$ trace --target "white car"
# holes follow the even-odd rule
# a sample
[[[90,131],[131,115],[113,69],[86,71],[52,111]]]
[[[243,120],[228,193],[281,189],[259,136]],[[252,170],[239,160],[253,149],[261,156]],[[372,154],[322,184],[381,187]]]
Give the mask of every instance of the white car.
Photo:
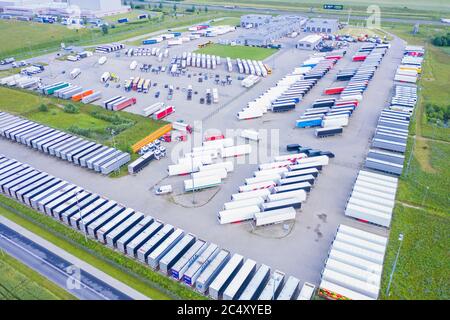
[[[172,192],[172,186],[170,185],[163,185],[165,186],[155,187],[155,193],[156,195],[160,195],[167,194]]]

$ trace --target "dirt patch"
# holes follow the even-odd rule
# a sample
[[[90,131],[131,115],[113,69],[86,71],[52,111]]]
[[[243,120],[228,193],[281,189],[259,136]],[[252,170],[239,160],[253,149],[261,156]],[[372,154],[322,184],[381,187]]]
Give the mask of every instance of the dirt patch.
[[[430,160],[431,156],[431,152],[430,147],[427,140],[420,137],[416,136],[416,142],[414,150],[414,155],[421,167],[425,172],[432,173],[437,173],[437,172],[432,166]]]

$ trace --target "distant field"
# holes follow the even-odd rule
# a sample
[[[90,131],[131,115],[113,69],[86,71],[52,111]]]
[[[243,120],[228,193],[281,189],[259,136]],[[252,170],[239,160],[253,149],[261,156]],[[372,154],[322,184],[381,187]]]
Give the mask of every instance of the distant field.
[[[205,21],[224,16],[223,12],[219,12],[210,10],[210,11],[174,17],[170,15],[165,15],[160,18],[144,19],[122,24],[115,24],[114,28],[110,27],[107,35],[103,35],[100,28],[79,29],[79,31],[71,30],[64,26],[18,21],[8,21],[0,20],[0,40],[4,45],[0,46],[0,59],[6,57],[13,56],[17,59],[23,59],[59,50],[61,41],[68,45],[75,45],[84,46],[121,41],[132,38],[167,29],[188,26]],[[227,16],[239,16],[243,13],[236,11],[231,13],[227,13]]]
[[[377,5],[381,7],[392,8],[396,8],[400,9],[405,8],[417,10],[429,11],[433,10],[438,11],[450,11],[450,5],[448,1],[444,0],[430,0],[425,2],[420,0],[401,0],[397,1],[387,0],[374,0],[376,1],[368,0],[342,0],[335,2],[303,0],[282,0],[278,1],[270,0],[245,0],[241,1],[233,0],[187,0],[186,3],[215,3],[227,5],[235,5],[237,6],[247,4],[255,4],[263,6],[265,5],[282,6],[298,6],[300,5],[306,7],[321,7],[325,4],[341,4],[345,6],[362,7],[366,7],[370,5]]]
[[[4,252],[0,252],[0,300],[74,300],[77,298],[58,286],[35,271]]]
[[[194,52],[198,53],[214,55],[225,57],[229,57],[233,59],[240,58],[244,59],[263,60],[275,53],[277,49],[262,48],[256,47],[223,45],[217,44],[213,44],[203,48],[199,49]]]
[[[377,36],[382,37],[386,36],[387,40],[390,40],[391,37],[384,32],[383,30],[375,29],[371,29],[360,27],[348,26],[336,32],[336,34],[343,35],[350,35],[357,38],[358,37],[362,35]]]
[[[238,17],[228,17],[221,19],[217,19],[211,22],[210,25],[215,26],[224,25],[228,25],[235,26],[240,24],[240,18]]]
[[[69,44],[82,38],[90,32],[87,30],[71,30],[64,26],[55,24],[47,24],[28,22],[9,20],[0,20],[0,50],[0,57],[13,56],[19,53],[23,53],[30,52],[48,47],[58,47],[61,42]]]

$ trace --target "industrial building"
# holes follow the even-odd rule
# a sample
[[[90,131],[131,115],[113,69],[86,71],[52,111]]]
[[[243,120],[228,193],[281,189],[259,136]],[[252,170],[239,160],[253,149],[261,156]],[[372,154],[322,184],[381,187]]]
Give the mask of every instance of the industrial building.
[[[269,23],[263,24],[253,29],[248,33],[244,34],[240,36],[236,39],[236,43],[243,45],[254,46],[266,46],[277,40],[290,34],[294,32],[299,32],[302,28],[306,21],[306,18],[300,16],[290,15],[285,15],[283,16],[278,16],[271,19]]]
[[[336,32],[339,28],[339,21],[336,19],[328,19],[312,18],[307,21],[304,27],[304,31],[307,32],[328,33],[332,33]]]
[[[299,41],[297,45],[297,48],[301,49],[310,50],[314,50],[317,46],[322,40],[322,38],[320,35],[312,34],[313,35],[308,35],[303,38],[300,40]]]
[[[31,17],[37,15],[73,16],[74,12],[74,8],[78,8],[81,17],[99,17],[118,14],[130,11],[130,7],[122,5],[121,0],[65,0],[55,1],[25,0],[12,0],[2,1],[0,0],[0,12],[4,15]]]
[[[256,28],[262,25],[264,25],[270,23],[273,17],[271,15],[267,15],[249,14],[250,15],[245,15],[241,16],[240,22],[240,26],[243,27],[249,28],[250,27]]]

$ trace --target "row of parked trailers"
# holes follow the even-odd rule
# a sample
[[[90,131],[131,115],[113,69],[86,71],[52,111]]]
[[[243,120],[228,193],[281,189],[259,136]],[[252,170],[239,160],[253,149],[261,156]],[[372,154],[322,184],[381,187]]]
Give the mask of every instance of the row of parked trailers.
[[[39,92],[45,95],[53,95],[59,98],[64,99],[69,99],[75,102],[81,102],[85,104],[94,102],[95,101],[101,99],[102,95],[101,91],[95,91],[91,89],[84,89],[82,86],[74,85],[68,82],[58,82],[48,85],[42,86],[39,88]]]
[[[303,290],[299,290],[299,280],[293,277],[286,277],[283,272],[276,270],[272,273],[267,265],[259,265],[254,261],[220,248],[216,244],[206,242],[192,234],[139,212],[65,181],[12,159],[0,155],[0,192],[87,235],[92,238],[137,260],[164,274],[216,299],[253,299],[268,300],[272,299],[287,300],[299,299],[303,300],[311,298],[314,288],[307,284]]]
[[[216,69],[217,65],[221,65],[221,57],[213,55],[211,55],[187,52],[183,52],[183,53],[181,57],[181,67],[184,68],[187,66],[198,67],[196,68]]]
[[[284,222],[290,220],[294,220],[296,216],[296,209],[300,209],[302,204],[306,199],[307,193],[311,191],[317,177],[323,166],[328,165],[329,161],[329,157],[325,155],[309,156],[303,153],[285,155],[276,157],[274,162],[259,164],[259,170],[254,172],[254,176],[245,180],[245,185],[238,187],[239,193],[231,195],[231,201],[224,204],[223,210],[219,212],[217,217],[220,224],[224,224],[250,220],[254,221],[255,226],[260,226]]]
[[[391,222],[398,182],[398,178],[383,174],[373,172],[365,170],[359,172],[346,206],[345,215],[366,223],[375,224],[384,227],[389,228]]]
[[[236,61],[238,69],[238,72],[242,74],[248,74],[265,77],[268,75],[268,71],[265,65],[260,61],[245,59],[239,59],[239,57]],[[228,63],[228,59],[227,57],[227,61]]]
[[[417,86],[409,84],[400,84],[394,81],[394,93],[389,107],[382,111],[379,119],[374,137],[372,141],[372,147],[365,161],[365,167],[371,169],[398,176],[402,175],[408,135],[408,130],[411,117],[417,101]],[[424,52],[422,47],[414,47],[416,51],[410,49],[405,51],[405,57],[422,57]]]
[[[8,76],[1,79],[0,80],[0,85],[5,85],[11,87],[15,86],[22,89],[34,89],[40,85],[41,83],[41,79],[37,77],[32,77],[19,74],[15,74],[15,75]]]
[[[325,265],[321,273],[321,280],[319,288],[319,295],[327,299],[340,300],[377,300],[379,293],[384,259],[388,238],[341,224],[338,228],[330,249],[328,255]]]
[[[295,109],[296,106],[316,83],[321,78],[334,66],[338,59],[326,59],[325,57],[321,57],[314,66],[309,66],[300,74],[297,69],[296,73],[289,74],[277,82],[276,86],[269,89],[259,97],[253,101],[249,102],[247,106],[237,114],[238,120],[245,120],[260,117],[269,110],[273,112],[283,112]]]
[[[296,120],[296,127],[301,128],[322,127],[322,129],[316,129],[315,134],[318,137],[325,137],[343,133],[343,127],[348,125],[349,119],[360,102],[358,100],[346,99],[325,98],[323,99],[316,99],[311,108],[306,109],[302,116]]]
[[[96,47],[95,52],[108,53],[109,53],[121,50],[125,48],[126,47],[122,44],[118,43],[111,43],[113,44],[109,44],[101,45]]]
[[[114,148],[104,146],[88,140],[30,121],[4,112],[0,112],[0,135],[5,138],[19,143],[48,154],[70,162],[76,165],[94,170],[103,174],[108,174],[118,169],[123,165],[130,161],[130,154],[118,150]]]
[[[136,98],[132,97],[118,96],[105,100],[101,104],[105,109],[113,111],[119,111],[133,105],[137,102]]]

